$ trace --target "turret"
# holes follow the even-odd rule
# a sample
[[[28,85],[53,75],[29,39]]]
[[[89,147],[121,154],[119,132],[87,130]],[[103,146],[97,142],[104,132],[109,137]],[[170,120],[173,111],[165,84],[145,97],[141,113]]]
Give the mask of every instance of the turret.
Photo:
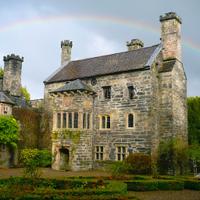
[[[72,45],[72,41],[68,40],[63,40],[65,41],[61,41],[61,66],[63,66],[68,63],[71,59],[71,53]]]

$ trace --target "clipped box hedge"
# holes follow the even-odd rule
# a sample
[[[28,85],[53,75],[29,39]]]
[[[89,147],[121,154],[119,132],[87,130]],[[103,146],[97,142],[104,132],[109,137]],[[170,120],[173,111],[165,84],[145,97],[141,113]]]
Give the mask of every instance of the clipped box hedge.
[[[143,180],[140,180],[136,181],[132,181],[126,182],[127,186],[127,190],[130,191],[148,191],[165,190],[182,190],[184,189],[184,185],[183,181],[171,180],[149,180],[141,181]]]
[[[196,190],[200,190],[200,180],[185,180],[184,183],[184,188],[187,189]]]

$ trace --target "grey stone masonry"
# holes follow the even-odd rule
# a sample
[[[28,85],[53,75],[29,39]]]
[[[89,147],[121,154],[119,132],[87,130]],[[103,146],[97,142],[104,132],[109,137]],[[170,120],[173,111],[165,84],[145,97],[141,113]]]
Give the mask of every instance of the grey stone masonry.
[[[95,168],[102,161],[116,161],[123,160],[129,153],[128,149],[132,149],[133,152],[141,152],[153,155],[157,153],[159,143],[163,140],[175,137],[178,137],[187,142],[187,122],[186,89],[187,81],[183,65],[181,61],[181,48],[180,31],[181,19],[174,13],[168,13],[160,17],[161,27],[162,44],[157,46],[142,68],[132,68],[137,60],[142,60],[140,52],[145,52],[141,41],[137,40],[133,40],[127,44],[130,51],[119,53],[117,59],[124,59],[124,63],[129,63],[129,70],[119,71],[119,66],[116,66],[114,58],[110,60],[103,58],[105,62],[98,62],[100,58],[93,58],[92,62],[95,66],[94,71],[98,68],[105,69],[103,64],[109,62],[109,67],[113,67],[112,73],[81,77],[81,72],[85,73],[84,70],[89,62],[75,62],[73,67],[70,63],[65,66],[67,72],[77,75],[75,80],[70,80],[64,79],[70,74],[63,75],[58,72],[56,81],[45,82],[45,90],[44,101],[45,107],[52,115],[52,132],[58,131],[66,131],[70,133],[70,137],[53,138],[52,143],[52,151],[54,159],[52,167],[58,170],[62,168],[64,163],[69,166],[71,170],[84,170]],[[86,116],[88,116],[89,128],[85,129]],[[78,130],[79,135],[80,133],[78,142],[73,139],[76,135]],[[120,61],[120,69],[127,66]],[[127,62],[127,60],[131,60],[130,55],[134,55],[134,60]],[[66,125],[69,121],[74,124]],[[78,67],[75,63],[79,63]]]
[[[10,93],[10,95],[17,96],[21,96],[21,72],[22,68],[23,56],[22,58],[13,54],[5,56],[4,57],[4,69],[3,86],[3,91],[6,91]]]

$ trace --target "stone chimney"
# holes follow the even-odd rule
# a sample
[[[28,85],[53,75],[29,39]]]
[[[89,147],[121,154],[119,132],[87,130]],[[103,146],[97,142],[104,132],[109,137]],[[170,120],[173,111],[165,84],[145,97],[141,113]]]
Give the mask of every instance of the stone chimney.
[[[62,66],[68,63],[71,59],[71,53],[72,45],[72,41],[68,40],[63,40],[65,41],[61,41],[61,66]]]
[[[144,44],[141,40],[137,39],[133,39],[129,42],[127,42],[128,51],[134,50],[144,47]]]
[[[4,59],[4,68],[3,85],[3,91],[7,92],[14,96],[21,96],[21,77],[22,63],[24,60],[23,56],[21,59],[18,55],[11,54],[11,55],[4,56],[3,61]]]
[[[180,17],[175,14],[177,13],[171,12],[170,12],[160,16],[161,28],[161,39],[163,47],[162,53],[163,57],[163,60],[175,59],[179,59],[177,60],[181,61],[181,25],[182,21]]]

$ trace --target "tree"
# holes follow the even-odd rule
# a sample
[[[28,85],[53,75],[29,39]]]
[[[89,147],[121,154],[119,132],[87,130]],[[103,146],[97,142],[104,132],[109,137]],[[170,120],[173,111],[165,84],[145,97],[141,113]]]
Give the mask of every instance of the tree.
[[[27,89],[26,87],[21,87],[21,91],[22,97],[23,95],[27,103],[31,102],[30,101],[30,94]]]
[[[196,143],[196,142],[200,144],[200,97],[190,97],[187,99],[188,111],[188,136],[189,144]]]
[[[11,116],[0,116],[0,143],[12,147],[17,147],[17,143],[19,139],[19,125],[15,119]]]
[[[0,68],[0,78],[3,78],[4,74],[4,70],[1,66]]]

